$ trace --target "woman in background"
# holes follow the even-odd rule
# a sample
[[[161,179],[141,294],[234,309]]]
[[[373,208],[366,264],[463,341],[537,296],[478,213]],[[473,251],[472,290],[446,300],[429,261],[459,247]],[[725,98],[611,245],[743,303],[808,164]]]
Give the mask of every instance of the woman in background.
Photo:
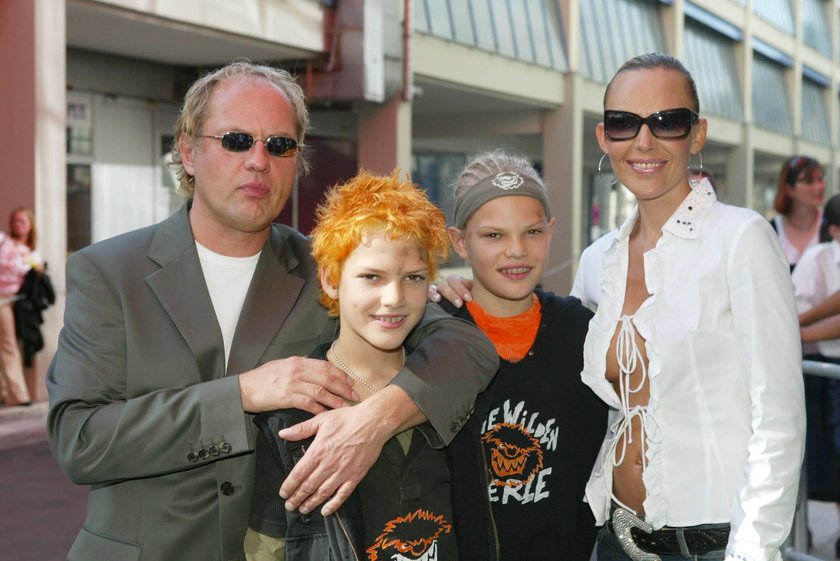
[[[840,516],[840,381],[818,376],[805,376],[807,424],[806,458],[808,493],[810,499],[837,503]],[[803,255],[793,272],[792,278],[798,311],[803,314],[840,289],[840,195],[833,195],[825,205],[820,235],[820,243],[809,248]],[[805,344],[805,359],[840,364],[840,338]],[[835,543],[836,556],[840,558],[840,538]]]
[[[819,235],[825,190],[824,172],[822,166],[813,158],[800,155],[787,160],[781,170],[778,180],[774,207],[778,214],[771,222],[777,233],[780,243],[792,270],[806,250],[819,242]]]
[[[22,359],[18,345],[13,308],[16,297],[26,274],[38,261],[35,251],[36,235],[33,212],[27,208],[20,207],[13,210],[10,216],[9,233],[0,232],[0,377],[4,405],[30,405],[31,399],[25,381]]]

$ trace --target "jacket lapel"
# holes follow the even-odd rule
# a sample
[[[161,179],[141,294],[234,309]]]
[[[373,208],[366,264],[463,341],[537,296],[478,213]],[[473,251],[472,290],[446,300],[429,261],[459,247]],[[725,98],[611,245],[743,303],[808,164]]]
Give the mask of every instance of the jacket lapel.
[[[206,285],[188,219],[188,203],[179,212],[161,223],[150,246],[148,254],[149,258],[158,263],[161,268],[147,276],[146,282],[168,314],[195,356],[202,381],[224,377],[224,351],[222,335]]]
[[[239,318],[231,349],[227,370],[228,374],[236,374],[252,369],[258,365],[268,346],[274,338],[296,302],[306,282],[292,272],[298,264],[298,260],[284,239],[278,228],[273,227],[269,239],[263,249]]]

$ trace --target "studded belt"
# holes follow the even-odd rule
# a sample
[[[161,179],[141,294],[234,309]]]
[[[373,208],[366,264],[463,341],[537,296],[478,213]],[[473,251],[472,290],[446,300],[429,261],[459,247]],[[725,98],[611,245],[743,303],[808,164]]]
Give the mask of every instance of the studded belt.
[[[712,551],[725,549],[729,538],[730,528],[728,524],[687,527],[666,527],[648,532],[632,522],[629,526],[620,521],[627,518],[622,516],[617,518],[614,513],[612,520],[608,520],[606,524],[608,530],[616,536],[626,552],[626,544],[622,540],[622,536],[628,536],[637,547],[643,551],[660,555],[701,555]],[[639,521],[644,522],[628,512],[622,509],[615,509]]]

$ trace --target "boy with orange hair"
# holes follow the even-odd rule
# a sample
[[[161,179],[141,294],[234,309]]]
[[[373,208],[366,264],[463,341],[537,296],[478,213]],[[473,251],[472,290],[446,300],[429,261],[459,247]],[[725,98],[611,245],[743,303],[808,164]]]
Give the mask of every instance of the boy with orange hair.
[[[339,317],[340,333],[333,343],[317,347],[310,357],[331,361],[353,378],[361,401],[387,386],[402,368],[406,357],[406,338],[424,314],[429,283],[449,251],[444,214],[430,202],[423,191],[394,172],[388,177],[361,172],[347,183],[331,190],[317,213],[318,223],[312,233],[312,249],[322,287],[321,302],[333,316]],[[258,416],[264,439],[258,446],[257,482],[246,549],[250,560],[283,559],[287,549],[295,548],[295,559],[459,559],[471,558],[459,551],[453,508],[453,488],[444,450],[433,450],[420,430],[408,429],[389,440],[353,497],[333,515],[323,518],[318,513],[285,513],[276,492],[289,470],[305,451],[305,446],[279,439],[278,430],[300,421],[307,413],[285,409]]]

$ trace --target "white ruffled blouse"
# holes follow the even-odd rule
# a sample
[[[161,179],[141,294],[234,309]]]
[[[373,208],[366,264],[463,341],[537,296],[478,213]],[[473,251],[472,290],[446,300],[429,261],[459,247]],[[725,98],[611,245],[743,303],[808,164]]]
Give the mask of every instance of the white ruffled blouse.
[[[644,254],[645,281],[650,296],[631,317],[622,316],[628,266],[628,239],[639,209],[618,229],[602,237],[583,252],[572,293],[595,312],[585,344],[582,380],[611,407],[609,429],[585,492],[599,526],[609,517],[615,440],[626,437],[626,414],[640,414],[646,440],[643,479],[646,491],[645,517],[655,528],[729,522],[732,526],[726,559],[781,561],[779,547],[788,535],[796,504],[799,473],[804,451],[805,417],[798,322],[787,260],[768,221],[753,211],[719,203],[711,186],[705,181],[696,186],[665,225],[656,246]],[[619,322],[631,322],[645,342],[651,395],[645,411],[628,410],[605,377],[607,352]]]

